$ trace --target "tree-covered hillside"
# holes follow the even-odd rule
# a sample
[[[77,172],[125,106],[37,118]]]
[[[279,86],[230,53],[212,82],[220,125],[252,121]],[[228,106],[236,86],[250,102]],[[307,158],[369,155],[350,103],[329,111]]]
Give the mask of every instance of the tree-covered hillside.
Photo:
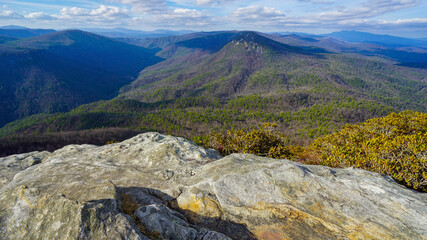
[[[34,115],[8,124],[0,130],[3,144],[15,144],[25,136],[37,136],[62,132],[116,127],[133,129],[137,131],[153,131],[191,138],[231,130],[250,130],[265,122],[277,123],[277,130],[288,136],[291,144],[308,145],[316,138],[333,132],[346,124],[356,124],[371,118],[385,116],[393,111],[410,110],[426,112],[427,100],[427,74],[426,70],[396,66],[386,60],[376,61],[359,55],[352,56],[292,46],[275,41],[262,34],[251,32],[232,33],[226,32],[198,36],[193,38],[175,37],[171,44],[180,47],[183,54],[174,53],[171,58],[143,70],[136,81],[122,88],[119,96],[113,100],[96,102],[80,106],[69,112],[63,113]],[[237,35],[218,51],[217,51],[232,34]],[[163,50],[169,47],[165,44]]]
[[[190,138],[231,129],[251,129],[264,122],[274,122],[278,124],[278,129],[289,136],[291,141],[296,144],[308,144],[316,137],[332,132],[347,123],[357,123],[376,116],[384,116],[394,110],[387,106],[378,104],[372,101],[356,101],[350,98],[332,99],[326,93],[322,96],[295,92],[283,94],[279,97],[263,97],[254,95],[228,100],[203,97],[187,98],[151,103],[143,103],[133,100],[118,100],[102,101],[81,106],[67,113],[61,113],[45,115],[36,115],[9,123],[0,130],[0,137],[11,137],[26,134],[32,135],[37,134],[114,127],[130,128],[141,131],[155,131]]]
[[[356,42],[350,42],[330,37],[321,36],[309,37],[292,34],[290,35],[272,35],[271,37],[275,40],[283,43],[301,47],[308,51],[325,53],[329,52],[340,53],[351,55],[357,55],[361,57],[367,57],[379,61],[406,66],[421,68],[427,63],[427,42],[421,43],[418,45],[411,44],[411,42],[416,43],[418,42],[416,40],[412,41],[409,39],[405,39],[408,41],[400,41],[401,45],[390,46],[389,44],[380,42],[372,43],[368,42],[370,35],[365,36],[366,41]]]
[[[20,38],[26,38],[38,36],[51,33],[56,32],[55,30],[51,29],[30,29],[26,28],[16,29],[10,29],[0,28],[0,35],[2,36],[6,36]]]
[[[253,32],[243,32],[218,52],[209,56],[204,55],[189,57],[174,58],[148,68],[141,72],[139,78],[130,85],[123,88],[119,97],[129,99],[134,99],[145,102],[152,102],[187,97],[207,96],[223,99],[230,99],[238,96],[257,95],[279,96],[288,92],[301,92],[319,95],[326,93],[337,99],[345,95],[357,100],[371,100],[401,110],[408,109],[425,111],[427,104],[427,89],[425,88],[427,80],[427,71],[401,67],[360,57],[353,57],[332,53],[315,53],[299,48],[277,42]]]
[[[0,126],[17,119],[34,114],[43,113],[64,112],[83,104],[102,99],[115,98],[120,87],[133,81],[139,71],[146,67],[162,60],[161,58],[154,56],[155,52],[141,47],[130,45],[107,38],[76,30],[56,32],[40,36],[12,41],[8,41],[0,45]]]

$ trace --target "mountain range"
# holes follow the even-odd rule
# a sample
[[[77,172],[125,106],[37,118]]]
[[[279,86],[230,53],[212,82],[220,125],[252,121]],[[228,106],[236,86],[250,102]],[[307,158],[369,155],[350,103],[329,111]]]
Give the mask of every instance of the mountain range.
[[[29,35],[0,37],[0,239],[7,239],[123,239],[365,239],[424,239],[427,233],[427,168],[426,164],[427,142],[427,47],[420,41],[356,32],[338,32],[327,36],[287,33],[272,34],[250,31],[195,32],[179,35],[140,37],[140,32],[121,28],[105,33],[113,38],[79,30],[39,32],[17,26],[5,26],[4,30],[18,30]]]
[[[370,57],[376,60],[389,60],[393,63],[411,67],[425,68],[427,63],[427,44],[426,40],[401,38],[385,35],[377,35],[360,32],[349,32],[356,36],[352,38],[343,39],[338,37],[345,34],[345,32],[336,32],[329,35],[338,35],[337,39],[330,36],[324,36],[308,34],[264,34],[269,38],[287,44],[300,47],[312,52],[328,52],[356,54]],[[188,48],[181,48],[186,44],[194,49],[196,44],[205,44],[205,48],[215,46],[223,46],[230,41],[237,35],[236,31],[225,31],[220,32],[201,32],[177,36],[173,36],[154,38],[118,38],[116,39],[131,44],[161,50],[157,55],[166,58],[170,58],[174,56],[188,54]],[[225,32],[230,39],[222,39],[223,45],[219,44],[211,43],[211,46],[206,42],[209,35],[212,42],[215,37],[224,37]],[[373,43],[372,39],[379,39]],[[399,40],[399,44],[395,43]]]
[[[154,56],[155,51],[136,46],[123,43],[108,38],[77,30],[60,31],[39,36],[9,41],[0,45],[0,58],[1,62],[0,69],[0,98],[2,102],[0,109],[0,125],[32,114],[67,111],[81,104],[114,97],[122,86],[131,82],[137,75],[140,70],[149,65],[159,62],[161,58]]]
[[[407,46],[418,47],[427,47],[427,41],[420,39],[413,39],[393,36],[387,35],[382,35],[363,32],[355,31],[341,31],[323,35],[347,41],[351,42],[355,42],[370,43],[377,44],[389,47],[403,47]]]
[[[355,43],[326,36],[311,36],[273,34],[245,31],[200,32],[183,35],[154,38],[122,38],[112,39],[80,31],[63,31],[31,38],[8,41],[0,45],[1,55],[8,64],[2,64],[0,74],[12,84],[3,84],[1,94],[4,117],[3,124],[19,118],[0,129],[0,136],[9,140],[25,134],[50,134],[49,138],[55,139],[52,133],[58,132],[116,128],[130,128],[139,131],[157,131],[191,138],[226,129],[248,129],[264,122],[275,122],[283,133],[288,134],[291,142],[298,144],[308,144],[313,138],[332,132],[347,123],[357,123],[373,117],[384,116],[392,111],[411,110],[426,112],[427,102],[427,69],[407,67],[398,65],[413,62],[422,65],[426,55],[423,46],[391,48],[373,43]],[[24,118],[35,113],[44,113]],[[396,53],[394,58],[390,51]]]
[[[392,63],[412,67],[425,68],[427,61],[427,47],[421,45],[414,47],[408,45],[404,47],[387,47],[388,44],[363,42],[351,42],[330,37],[313,37],[294,35],[277,35],[272,37],[277,41],[301,47],[311,51],[326,51],[338,53],[352,54],[356,54],[369,57],[374,60],[381,61],[388,60]]]
[[[226,99],[254,94],[259,95],[280,95],[284,92],[328,92],[330,97],[337,93],[345,92],[350,96],[373,100],[389,104],[400,109],[408,108],[424,110],[425,104],[414,99],[424,99],[424,91],[422,85],[423,74],[411,69],[403,69],[389,64],[367,59],[329,53],[317,53],[310,50],[281,43],[255,32],[242,32],[238,33],[224,33],[178,42],[177,45],[189,48],[208,50],[215,53],[198,56],[175,58],[170,59],[142,71],[139,78],[121,90],[120,97],[134,99],[145,102],[153,102],[184,97],[192,97],[205,96]],[[407,91],[408,85],[415,91]],[[216,39],[226,39],[222,42]],[[210,43],[211,38],[215,40]]]
[[[54,32],[56,32],[56,30],[50,29],[32,29],[16,26],[6,26],[0,28],[0,36],[6,36],[20,38],[26,38],[31,37],[38,36]]]
[[[83,28],[82,30],[98,34],[104,36],[114,38],[136,38],[161,37],[177,35],[181,35],[193,33],[193,31],[185,30],[180,30],[176,31],[163,29],[159,29],[151,31],[144,31],[128,29],[120,27],[116,28],[109,29],[99,28]]]

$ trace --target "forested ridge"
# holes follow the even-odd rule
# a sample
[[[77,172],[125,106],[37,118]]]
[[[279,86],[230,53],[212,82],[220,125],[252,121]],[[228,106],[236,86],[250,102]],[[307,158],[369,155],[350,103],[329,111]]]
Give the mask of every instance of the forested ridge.
[[[189,138],[232,129],[252,129],[265,122],[275,122],[279,129],[289,136],[291,142],[307,145],[315,138],[333,132],[348,123],[358,123],[374,117],[384,116],[393,111],[411,110],[425,112],[427,104],[426,72],[422,70],[396,66],[388,63],[355,56],[324,52],[311,52],[304,49],[275,41],[262,34],[251,32],[216,32],[181,37],[165,38],[158,42],[152,42],[154,48],[161,46],[166,50],[171,44],[188,50],[181,50],[169,59],[149,67],[142,71],[136,80],[123,88],[115,99],[107,101],[100,101],[80,106],[69,112],[36,115],[10,123],[0,130],[0,137],[8,137],[26,134],[38,134],[117,127],[132,129],[139,131],[155,131]],[[62,44],[73,44],[67,34],[55,33],[50,38]],[[11,44],[23,45],[45,44],[46,35],[41,37]],[[69,32],[73,36],[82,32]]]
[[[56,32],[34,37],[19,39],[12,39],[0,44],[0,98],[2,102],[0,106],[0,126],[12,121],[34,114],[45,113],[66,112],[82,104],[104,99],[110,99],[115,97],[121,87],[133,81],[140,70],[149,65],[159,62],[161,58],[154,56],[155,51],[127,44],[86,32],[75,30]]]
[[[114,99],[97,101],[79,106],[67,112],[40,113],[11,122],[0,129],[0,152],[3,156],[15,153],[42,150],[52,151],[66,145],[74,143],[108,144],[123,140],[142,132],[154,131],[188,138],[205,147],[215,148],[224,155],[239,152],[277,158],[286,158],[310,164],[318,164],[336,167],[357,167],[389,175],[399,182],[411,188],[422,191],[426,191],[426,140],[427,70],[398,66],[385,59],[377,60],[359,55],[351,55],[319,50],[317,46],[310,48],[285,44],[286,38],[273,37],[253,32],[214,32],[180,37],[162,38],[138,43],[148,45],[153,49],[139,49],[145,53],[149,53],[147,61],[159,61],[155,53],[168,59],[144,69],[136,80],[122,87]],[[6,44],[26,47],[51,48],[45,41],[46,35],[28,40],[11,39]],[[68,37],[82,32],[55,33],[49,37],[59,44],[73,46],[73,39]],[[125,66],[118,65],[117,73],[127,70]],[[134,49],[125,44],[125,52]],[[317,42],[306,38],[300,38],[307,42]],[[123,43],[113,42],[119,47]],[[62,97],[69,96],[60,91]],[[56,86],[53,81],[47,85]]]

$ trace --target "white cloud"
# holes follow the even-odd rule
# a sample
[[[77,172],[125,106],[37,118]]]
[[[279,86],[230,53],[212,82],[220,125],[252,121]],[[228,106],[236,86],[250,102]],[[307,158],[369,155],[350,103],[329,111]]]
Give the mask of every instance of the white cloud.
[[[313,4],[331,4],[335,3],[335,1],[321,0],[298,0],[298,2],[303,2]]]
[[[101,27],[110,26],[129,26],[142,29],[153,29],[157,28],[205,30],[246,29],[262,31],[281,31],[326,32],[332,30],[373,30],[380,32],[382,28],[399,34],[400,29],[407,29],[417,35],[424,35],[427,28],[426,18],[422,11],[427,5],[420,0],[346,0],[342,1],[332,0],[220,0],[102,0],[115,4],[110,6],[107,4],[98,6],[94,0],[78,0],[73,7],[56,4],[35,3],[31,2],[19,4],[22,13],[12,8],[19,2],[15,0],[4,0],[0,5],[0,18],[4,23],[37,26],[47,26],[55,28],[93,26]],[[382,20],[381,15],[388,14]]]
[[[123,4],[130,5],[133,12],[140,13],[150,13],[150,14],[163,12],[167,10],[167,4],[166,0],[112,0],[118,2],[119,2]]]
[[[217,6],[234,2],[237,0],[196,0],[193,2],[197,5],[202,6]]]
[[[128,14],[128,10],[113,6],[108,6],[102,5],[95,9],[90,9],[74,7],[66,7],[61,9],[60,14],[54,16],[60,19],[71,19],[79,21],[93,21],[97,22],[108,21],[114,21],[114,20],[130,18]]]
[[[390,21],[373,19],[373,17],[377,17],[383,14],[418,5],[420,0],[369,0],[353,8],[344,8],[313,15],[287,15],[282,11],[271,7],[255,6],[250,6],[237,9],[228,16],[229,20],[244,27],[261,31],[277,31],[277,29],[284,29],[313,32],[313,29],[323,29],[323,31],[350,29],[348,30],[371,30],[375,29],[380,30],[382,28],[396,31],[401,28],[417,30],[415,29],[427,29],[427,22],[426,18],[418,18],[402,19]],[[320,0],[298,0],[312,3]]]
[[[356,30],[363,31],[384,30],[399,31],[397,30],[410,29],[417,30],[427,29],[427,18],[422,18],[400,19],[391,21],[381,20],[355,19],[344,20],[338,21],[319,21],[315,19],[307,18],[302,19],[297,17],[288,17],[280,21],[275,22],[271,22],[268,26],[279,28],[285,27],[289,29],[293,28],[297,28],[301,31],[306,31],[310,32],[313,29],[329,29],[329,31],[334,30]],[[258,26],[262,26],[261,24]]]
[[[38,20],[49,21],[54,22],[63,26],[71,26],[77,23],[81,24],[102,23],[123,23],[123,19],[128,19],[132,18],[128,14],[129,10],[113,6],[100,5],[98,8],[91,9],[75,7],[65,7],[61,9],[59,13],[55,14],[50,14],[43,12],[33,12],[29,13],[24,16],[15,13],[7,10],[0,11],[0,18],[9,18],[22,19],[24,18],[31,21]]]
[[[360,29],[382,29],[386,28],[391,29],[412,28],[416,28],[427,29],[427,18],[413,18],[409,19],[401,19],[389,21],[385,20],[363,20],[359,19],[355,20],[350,20],[342,21],[337,24],[340,28],[346,28],[351,29],[355,28]]]
[[[196,27],[205,26],[213,24],[214,20],[211,16],[207,14],[203,11],[199,11],[195,9],[177,8],[164,13],[144,18],[145,17],[137,17],[133,19],[138,22],[152,25],[158,27],[169,27],[174,26],[187,27],[191,26]]]
[[[231,19],[236,22],[241,22],[249,24],[258,24],[263,23],[280,22],[285,20],[286,16],[282,11],[270,7],[252,6],[247,7],[239,8],[230,14]]]
[[[19,14],[18,14],[15,12],[8,10],[0,10],[0,18],[7,19],[19,19],[23,18],[23,16]]]
[[[361,6],[353,8],[342,8],[335,11],[321,13],[313,17],[319,20],[328,21],[335,21],[353,19],[360,19],[373,17],[381,15],[385,13],[396,11],[398,10],[416,6],[420,3],[420,0],[369,0],[361,5]]]
[[[424,26],[427,30],[427,18],[413,18],[411,19],[400,19],[393,21],[379,21],[380,24],[388,24],[401,25],[405,25],[412,26],[419,25]]]
[[[25,18],[30,19],[49,20],[51,20],[56,19],[56,18],[46,13],[42,12],[34,12],[29,14],[28,14],[24,16]]]

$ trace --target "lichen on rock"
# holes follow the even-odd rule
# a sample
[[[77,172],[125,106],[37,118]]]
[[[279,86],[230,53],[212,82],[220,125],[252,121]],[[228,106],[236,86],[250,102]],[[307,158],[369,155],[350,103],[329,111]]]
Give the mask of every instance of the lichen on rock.
[[[153,133],[145,133],[125,141],[104,146],[84,145],[70,145],[51,153],[37,152],[0,158],[0,238],[7,239],[225,239],[427,239],[427,194],[404,188],[386,176],[354,168],[337,169],[320,166],[310,166],[286,160],[271,159],[238,153],[222,158],[217,151],[204,149],[185,139]]]

